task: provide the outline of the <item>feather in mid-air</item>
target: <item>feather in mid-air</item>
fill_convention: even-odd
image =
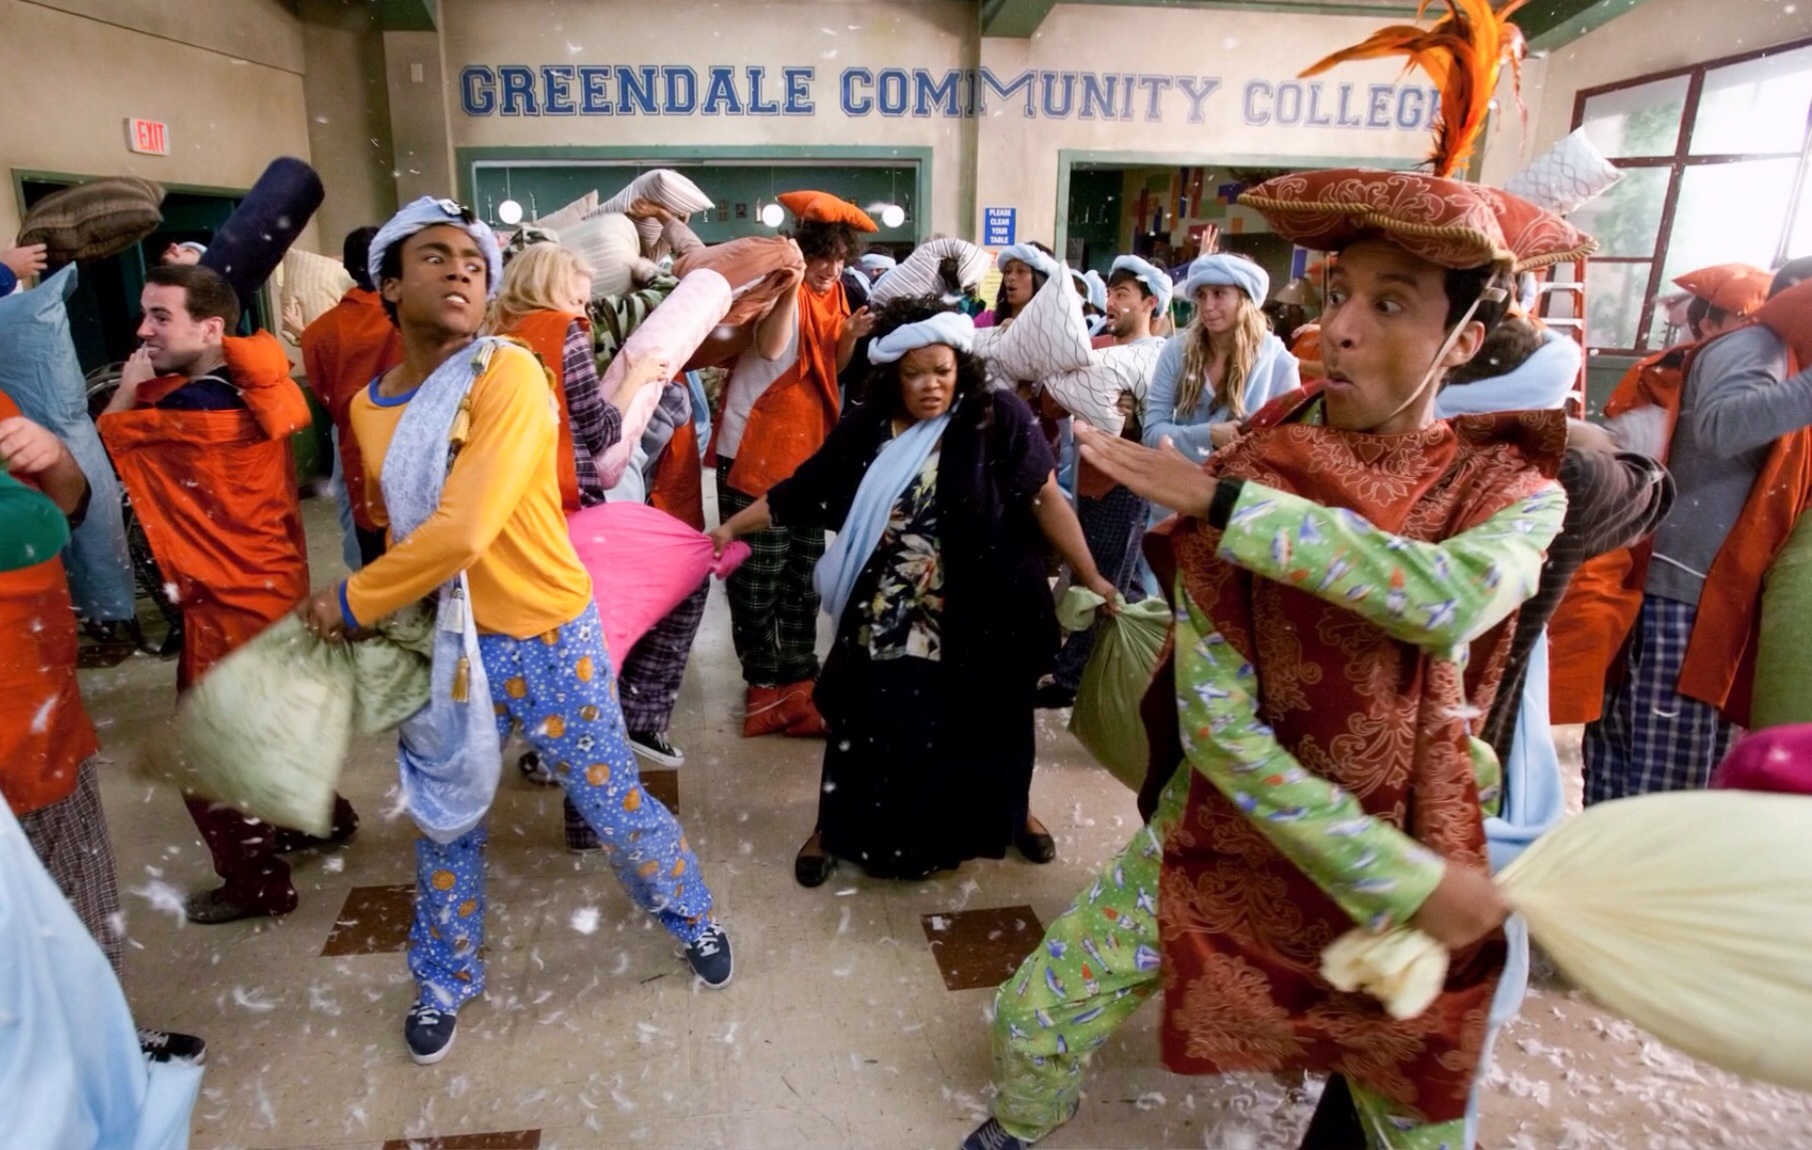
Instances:
[[[1489,0],[1443,0],[1449,14],[1430,27],[1395,25],[1384,27],[1362,42],[1323,58],[1300,75],[1307,79],[1345,62],[1401,55],[1409,59],[1404,68],[1419,67],[1440,91],[1440,117],[1435,129],[1435,148],[1430,160],[1435,176],[1452,177],[1466,164],[1484,127],[1502,68],[1509,64],[1520,111],[1520,65],[1527,49],[1521,31],[1507,19],[1528,0],[1508,0],[1495,11]],[[1421,0],[1416,17],[1420,20],[1434,0]]]

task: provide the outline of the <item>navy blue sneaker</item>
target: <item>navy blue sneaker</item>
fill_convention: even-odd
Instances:
[[[457,1018],[455,1014],[418,1000],[406,1015],[404,1034],[412,1059],[419,1065],[433,1064],[444,1058],[451,1047],[455,1037]]]
[[[727,934],[720,925],[713,923],[701,936],[686,948],[685,955],[688,964],[708,988],[721,989],[730,982],[733,974],[733,958]]]
[[[960,1150],[1027,1150],[1032,1145],[1010,1134],[1002,1128],[996,1119],[992,1118],[970,1134],[961,1145]]]

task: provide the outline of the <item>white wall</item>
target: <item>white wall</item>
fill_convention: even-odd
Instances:
[[[962,120],[869,117],[853,123],[839,113],[838,75],[849,65],[883,68],[898,62],[942,73],[964,67],[965,43],[973,36],[977,6],[970,0],[793,0],[725,4],[694,0],[602,5],[585,0],[441,0],[448,80],[456,86],[465,65],[684,65],[696,70],[699,101],[706,99],[711,66],[734,66],[737,98],[747,101],[747,66],[766,66],[764,99],[782,99],[783,66],[812,67],[814,115],[751,115],[470,116],[461,112],[458,89],[451,91],[454,146],[595,146],[750,145],[816,147],[831,145],[931,148],[933,155],[933,231],[960,231]]]
[[[1571,131],[1576,92],[1732,55],[1740,55],[1776,44],[1812,37],[1812,3],[1793,3],[1788,0],[1645,0],[1634,9],[1526,67],[1524,93],[1530,115],[1527,130],[1518,132],[1507,88],[1500,87],[1500,106],[1482,175],[1487,182],[1501,182]]]
[[[304,104],[300,21],[277,0],[91,0],[50,5],[22,0],[0,0],[0,74],[9,78],[0,123],[0,167],[93,176],[131,174],[163,182],[235,188],[249,188],[272,158],[286,154],[308,158],[310,145]],[[170,155],[160,158],[129,153],[124,125],[129,116],[159,120],[169,125]],[[10,241],[18,229],[20,208],[10,191],[0,195],[0,242]],[[302,237],[302,246],[313,247],[313,228]]]
[[[980,39],[973,0],[757,0],[731,5],[698,0],[604,6],[580,0],[442,0],[453,146],[790,146],[804,150],[840,145],[929,148],[933,157],[931,230],[979,236],[981,207],[1017,207],[1021,234],[1050,241],[1055,227],[1060,149],[1126,153],[1151,162],[1392,162],[1419,159],[1429,148],[1425,127],[1395,127],[1397,65],[1387,61],[1353,65],[1293,92],[1280,125],[1272,92],[1321,55],[1365,38],[1379,25],[1377,19],[1223,10],[1181,10],[1076,4],[1058,5],[1031,40]],[[620,114],[547,114],[543,68],[670,65],[693,68],[702,105],[713,67],[732,67],[738,95],[747,98],[746,69],[766,67],[766,96],[782,98],[783,68],[811,68],[811,115]],[[1002,97],[974,79],[980,99],[970,115],[970,75],[979,65],[1004,86],[1029,73],[1028,85]],[[502,67],[531,68],[532,97],[504,100]],[[953,115],[921,83],[937,84],[954,71],[962,76]],[[468,65],[493,70],[477,79],[485,92],[466,109],[458,86]],[[1365,125],[1373,84],[1385,89],[1383,127]],[[1112,108],[1085,102],[1087,76],[1097,97],[1111,91]],[[1043,85],[1049,83],[1054,110],[1070,100],[1068,115],[1048,114]],[[1426,84],[1414,79],[1410,106],[1424,105]],[[910,106],[889,115],[888,96],[904,93]],[[1265,86],[1248,116],[1247,84]],[[604,80],[605,104],[617,100],[614,76]],[[1210,94],[1198,101],[1184,93],[1184,81]],[[1344,87],[1347,125],[1338,126]]]
[[[1377,61],[1344,65],[1302,86],[1320,85],[1320,99],[1302,108],[1298,124],[1279,123],[1276,90],[1327,53],[1363,40],[1381,25],[1379,19],[1263,11],[1169,9],[1060,4],[1029,41],[984,40],[981,61],[1003,79],[1028,68],[1038,72],[1072,70],[1171,76],[1177,85],[1157,93],[1160,118],[1148,119],[1152,88],[1136,86],[1131,119],[1052,119],[1042,115],[1042,90],[1032,120],[1025,119],[1023,104],[994,100],[982,122],[977,206],[1019,206],[1022,234],[1050,242],[1057,220],[1058,151],[1064,149],[1134,154],[1150,162],[1198,163],[1213,162],[1276,166],[1333,162],[1394,164],[1422,158],[1431,149],[1427,130],[1338,126],[1340,90],[1348,84],[1347,120],[1365,120],[1371,85],[1395,85],[1402,67],[1397,62]],[[1192,99],[1181,90],[1180,77],[1193,77],[1198,93],[1209,78],[1219,84],[1200,104],[1200,120],[1191,120]],[[1251,94],[1255,123],[1248,119],[1248,85],[1267,85]],[[1331,121],[1325,126],[1309,126],[1311,117]],[[1425,80],[1410,79],[1406,86],[1426,88]]]

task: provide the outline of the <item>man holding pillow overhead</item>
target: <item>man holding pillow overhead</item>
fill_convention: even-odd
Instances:
[[[855,233],[879,230],[866,213],[837,197],[818,191],[795,191],[777,197],[798,220],[794,236],[805,264],[794,285],[757,324],[755,344],[742,354],[732,370],[714,443],[717,460],[719,513],[723,520],[750,506],[815,453],[840,416],[839,374],[872,324],[865,309],[851,314],[842,283],[843,266],[855,250]],[[820,600],[813,586],[813,572],[825,549],[824,531],[771,528],[747,537],[754,554],[727,580],[733,639],[746,684],[745,737],[777,733],[808,737],[824,734],[824,723],[811,699],[820,664],[815,651]]]

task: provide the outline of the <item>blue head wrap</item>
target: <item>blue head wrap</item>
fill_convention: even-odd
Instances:
[[[1137,278],[1157,300],[1159,315],[1168,312],[1174,293],[1174,283],[1168,274],[1148,261],[1135,255],[1121,255],[1114,260],[1110,268],[1110,279],[1113,274],[1125,271]]]
[[[895,363],[910,351],[937,344],[944,344],[966,353],[972,351],[975,331],[972,318],[960,312],[940,312],[925,320],[903,325],[870,343],[867,356],[872,364]]]
[[[997,267],[1004,271],[1005,265],[1009,260],[1016,260],[1024,264],[1048,280],[1060,274],[1063,270],[1054,257],[1028,243],[1012,245],[1000,250],[997,259]]]
[[[1260,265],[1244,258],[1225,253],[1216,253],[1199,257],[1189,265],[1188,277],[1184,286],[1185,297],[1192,301],[1200,288],[1211,286],[1232,286],[1240,288],[1254,304],[1262,305],[1266,302],[1269,291],[1269,276]]]
[[[489,227],[454,201],[424,196],[403,207],[377,231],[369,246],[368,267],[373,285],[381,285],[382,265],[387,249],[432,226],[449,225],[461,228],[470,235],[486,259],[488,275],[486,289],[487,299],[495,297],[501,288],[502,272],[502,257],[494,234]]]

